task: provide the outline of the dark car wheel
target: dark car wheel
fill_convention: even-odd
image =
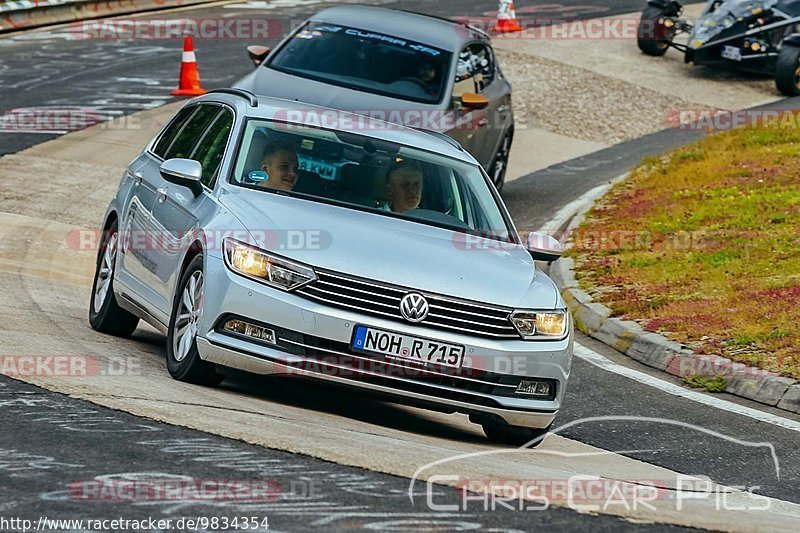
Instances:
[[[637,44],[640,50],[644,53],[651,56],[663,56],[669,47],[674,31],[669,30],[662,25],[658,24],[658,20],[668,14],[666,9],[653,6],[648,6],[643,11],[641,19],[639,23],[637,35]]]
[[[796,96],[800,94],[800,47],[791,45],[784,44],[781,48],[777,62],[776,68],[775,81],[777,89],[784,95],[789,96]]]
[[[492,442],[517,446],[523,446],[531,448],[537,447],[544,439],[544,437],[549,431],[552,426],[552,422],[547,428],[539,429],[528,428],[493,422],[482,423],[482,427],[487,438]]]
[[[493,183],[498,191],[502,190],[508,165],[510,150],[513,140],[513,131],[508,131],[504,136],[492,162],[489,169],[488,174]]]
[[[113,281],[116,264],[119,238],[117,222],[115,220],[104,233],[98,255],[89,308],[89,321],[92,328],[100,332],[123,337],[128,337],[134,332],[139,322],[139,318],[119,306],[113,288]]]
[[[202,254],[198,254],[192,260],[182,275],[174,299],[167,339],[167,365],[169,373],[174,379],[199,385],[216,386],[225,378],[216,372],[215,364],[201,360],[197,347],[198,323],[202,315],[203,307],[203,290],[204,282]]]

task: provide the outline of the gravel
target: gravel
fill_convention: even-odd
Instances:
[[[693,107],[691,103],[680,98],[666,96],[648,89],[582,69],[542,58],[503,50],[495,50],[504,73],[512,82],[515,118],[520,124],[551,131],[574,138],[607,144],[614,144],[667,128],[666,118],[671,110]]]

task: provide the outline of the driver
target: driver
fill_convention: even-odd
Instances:
[[[423,62],[418,69],[418,77],[429,94],[434,97],[438,96],[440,84],[437,69],[435,65],[429,62]]]
[[[293,145],[287,142],[278,141],[269,144],[266,149],[263,155],[261,168],[267,175],[267,179],[259,183],[258,186],[275,190],[292,191],[297,182],[298,176],[298,160],[296,151]]]
[[[423,183],[423,174],[421,166],[417,162],[400,160],[396,163],[388,173],[387,186],[388,210],[397,213],[402,213],[418,208],[421,200]]]

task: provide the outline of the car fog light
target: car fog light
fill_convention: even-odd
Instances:
[[[550,383],[537,381],[521,381],[518,386],[515,392],[517,394],[546,397],[550,395]]]
[[[226,331],[253,338],[260,341],[275,344],[275,334],[273,330],[259,326],[254,325],[237,319],[233,319],[226,322],[222,328]]]
[[[756,41],[751,44],[751,49],[756,52],[760,50],[761,49],[761,45],[760,43]]]

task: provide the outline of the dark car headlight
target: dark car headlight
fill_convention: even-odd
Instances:
[[[567,310],[549,310],[545,311],[531,310],[518,310],[513,312],[509,318],[515,328],[522,337],[527,340],[544,340],[549,339],[553,340],[565,337],[567,333],[569,316]]]
[[[291,291],[318,279],[312,268],[297,262],[270,253],[227,237],[224,242],[224,255],[226,265],[233,271],[239,274],[282,290]]]

